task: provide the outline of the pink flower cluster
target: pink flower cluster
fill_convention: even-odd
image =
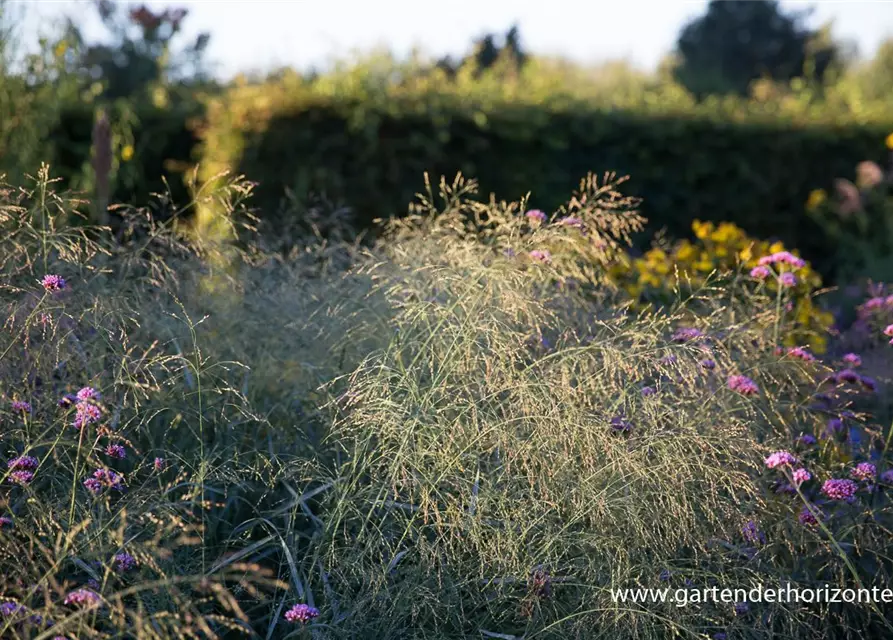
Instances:
[[[891,338],[890,343],[891,344],[893,344],[893,324],[889,324],[883,331],[884,335]]]
[[[47,274],[40,281],[43,288],[48,292],[56,292],[64,290],[66,288],[67,284],[64,278],[58,275],[52,274]]]
[[[727,384],[728,388],[744,395],[755,395],[759,393],[759,389],[754,381],[746,376],[740,375],[733,375],[728,377]]]
[[[787,355],[804,361],[810,362],[814,362],[816,359],[814,355],[809,352],[806,348],[797,346],[799,347],[788,348]]]
[[[865,319],[874,314],[874,312],[886,309],[893,309],[893,294],[883,297],[885,296],[876,296],[868,299],[867,301],[857,308],[858,315],[861,319]]]
[[[852,367],[857,367],[861,366],[862,362],[861,358],[858,354],[852,353],[847,353],[842,358],[843,362]]]
[[[529,252],[529,256],[532,260],[543,263],[551,263],[551,253],[547,250],[533,250]]]
[[[790,272],[783,272],[779,277],[779,281],[782,286],[790,288],[796,286],[797,282],[797,278],[796,275]]]
[[[106,469],[97,469],[90,478],[86,479],[83,483],[88,490],[95,494],[100,493],[104,488],[108,488],[120,491],[124,491],[124,480],[122,475],[114,471]]]
[[[798,486],[810,480],[812,477],[809,471],[804,468],[798,468],[793,472],[792,477],[797,486]]]
[[[78,429],[88,426],[97,422],[102,418],[102,410],[97,403],[100,398],[100,393],[91,387],[85,387],[80,389],[75,397],[66,396],[60,403],[60,406],[70,406],[70,402],[76,402],[75,407],[75,418],[73,426]]]
[[[79,606],[91,607],[100,603],[100,597],[95,592],[85,588],[81,588],[69,593],[64,600],[64,604],[69,605],[69,604]]]
[[[533,209],[526,212],[525,216],[530,220],[535,221],[540,223],[544,222],[547,218],[546,214],[542,211],[537,209]]]
[[[283,615],[288,622],[297,623],[295,622],[305,623],[317,618],[320,614],[319,610],[306,604],[296,604]]]
[[[797,460],[792,454],[786,451],[777,451],[764,460],[765,465],[770,469],[785,465],[793,465]]]
[[[806,263],[804,260],[787,251],[782,251],[761,257],[758,261],[758,266],[767,266],[780,263],[783,264],[787,264],[796,269],[805,267]]]
[[[770,269],[766,266],[760,265],[751,269],[750,276],[756,279],[765,279],[769,277],[771,273]]]

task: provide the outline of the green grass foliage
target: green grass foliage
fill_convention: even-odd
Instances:
[[[752,604],[747,612],[722,601],[693,605],[615,603],[611,588],[780,585],[890,586],[891,478],[859,483],[853,502],[826,499],[819,490],[826,479],[847,477],[857,463],[872,461],[879,475],[890,467],[889,426],[874,417],[877,399],[858,375],[853,384],[827,378],[838,363],[775,353],[776,337],[786,332],[785,295],[728,290],[726,275],[659,309],[636,311],[610,283],[607,272],[644,221],[610,176],[585,179],[559,214],[579,221],[530,223],[526,202],[479,202],[471,181],[428,186],[406,219],[390,222],[372,246],[309,240],[285,255],[251,243],[230,247],[222,269],[218,245],[187,242],[140,210],[127,209],[120,239],[66,222],[80,205],[53,192],[43,172],[37,185],[4,190],[0,218],[0,299],[8,313],[0,331],[0,378],[3,472],[0,488],[0,588],[3,638],[236,637],[241,632],[267,638],[701,638],[723,631],[740,638],[882,638],[890,630],[889,611],[869,604]],[[215,190],[197,190],[197,207],[228,207],[231,221],[251,188],[241,181],[219,181]],[[99,390],[98,420],[79,429],[72,423],[79,409],[58,402],[86,385]],[[777,449],[791,450],[813,478],[785,491],[791,468],[767,469],[762,459]],[[123,474],[125,491],[107,487],[95,494],[85,482],[98,468]],[[319,616],[306,625],[286,622],[282,614],[297,601],[319,608]],[[23,454],[36,457],[33,479],[17,482],[5,462]],[[749,375],[759,392],[746,396],[728,387],[729,375]],[[99,598],[92,607],[64,601],[74,589],[89,588]],[[65,291],[43,290],[39,280],[49,272],[66,277]],[[801,524],[797,517],[806,504],[823,512],[818,524]],[[825,432],[832,417],[845,419],[847,432]],[[680,327],[698,328],[703,337],[673,337]],[[124,551],[136,560],[126,571],[114,557]],[[125,447],[125,459],[108,454],[111,443]],[[816,444],[797,444],[800,434],[814,435]]]

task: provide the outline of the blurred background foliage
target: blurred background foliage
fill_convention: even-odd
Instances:
[[[460,58],[429,59],[418,51],[405,60],[381,51],[344,61],[321,73],[287,70],[220,83],[214,80],[204,55],[211,35],[184,36],[189,10],[176,6],[162,10],[107,0],[85,3],[107,31],[102,41],[90,41],[75,19],[48,28],[36,52],[22,48],[17,27],[27,6],[0,0],[0,171],[13,183],[46,160],[66,185],[89,194],[109,182],[109,203],[145,201],[149,193],[170,192],[169,202],[186,202],[194,174],[208,182],[224,171],[238,172],[259,183],[255,200],[263,228],[278,232],[302,224],[321,200],[332,204],[357,230],[370,228],[374,219],[400,214],[422,185],[422,173],[451,175],[458,171],[478,178],[484,194],[512,200],[531,192],[531,202],[543,209],[556,208],[581,174],[611,170],[631,175],[628,191],[643,198],[650,231],[662,229],[676,237],[689,237],[693,220],[733,223],[749,236],[799,248],[823,276],[863,274],[867,268],[848,259],[890,255],[874,212],[890,210],[878,187],[860,212],[866,218],[841,219],[848,195],[835,186],[862,161],[886,167],[893,128],[893,41],[883,44],[872,59],[859,59],[849,44],[835,41],[831,28],[807,29],[805,11],[786,15],[776,1],[711,1],[703,14],[681,29],[675,48],[652,74],[618,61],[591,67],[527,52],[519,27],[480,36]],[[219,213],[209,206],[198,213],[199,229],[211,230]],[[108,141],[98,144],[96,122],[108,119]],[[814,206],[817,191],[826,192],[826,203]],[[158,210],[158,216],[173,216],[174,205]]]

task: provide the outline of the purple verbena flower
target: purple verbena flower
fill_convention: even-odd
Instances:
[[[893,469],[889,469],[885,471],[879,476],[881,481],[887,484],[893,484]]]
[[[689,327],[684,327],[676,329],[671,339],[674,342],[683,343],[699,339],[704,337],[704,333],[697,328]]]
[[[58,402],[59,407],[64,408],[68,408],[74,405],[77,400],[76,396],[72,394],[65,394]]]
[[[8,461],[7,466],[12,471],[20,470],[33,471],[37,469],[39,462],[34,456],[19,456]]]
[[[136,559],[130,554],[126,552],[122,552],[115,555],[113,559],[113,568],[119,573],[124,573],[134,569],[137,564]]]
[[[850,479],[829,479],[824,482],[820,491],[830,499],[837,500],[852,501],[855,494],[858,489],[858,485]]]
[[[728,388],[744,395],[755,395],[759,393],[759,390],[755,382],[746,376],[740,375],[733,375],[728,378],[727,384]]]
[[[166,467],[166,462],[164,458],[160,457],[156,457],[153,462],[153,467],[156,472],[162,471]]]
[[[107,487],[117,490],[123,490],[124,486],[123,476],[115,471],[107,469],[98,469],[93,472],[93,477]]]
[[[885,336],[893,338],[893,324],[890,324],[885,328],[883,332]],[[890,344],[893,344],[893,339],[891,339]]]
[[[320,614],[319,610],[306,604],[296,604],[283,615],[288,622],[294,623],[298,622],[304,624],[318,617]]]
[[[40,281],[44,289],[48,292],[57,292],[66,288],[67,284],[64,278],[58,275],[52,274],[47,274]]]
[[[633,423],[619,415],[614,417],[610,421],[610,425],[613,431],[618,432],[630,432],[633,428]]]
[[[547,250],[533,250],[529,252],[529,256],[532,260],[543,263],[551,263],[551,253]]]
[[[809,526],[818,524],[819,519],[822,515],[820,510],[816,506],[811,507],[815,514],[805,505],[798,515],[798,520],[802,526]]]
[[[877,390],[877,385],[876,381],[872,378],[867,376],[860,376],[859,382],[863,387],[869,391],[873,392]]]
[[[845,428],[843,422],[840,418],[832,418],[828,420],[827,426],[825,430],[825,434],[829,437],[833,437],[839,435],[844,432]]]
[[[20,604],[10,601],[0,603],[0,614],[4,617],[10,617],[26,613],[27,608]]]
[[[110,457],[117,459],[126,459],[126,449],[120,444],[115,443],[113,444],[109,444],[105,449],[105,453]]]
[[[786,451],[778,451],[773,453],[764,460],[765,465],[770,469],[785,465],[791,465],[796,463],[796,458],[790,453]]]
[[[766,540],[765,534],[761,531],[755,521],[749,519],[742,528],[742,533],[746,541],[752,544],[765,544]]]
[[[29,413],[33,410],[29,402],[23,401],[17,401],[19,400],[11,402],[11,407],[13,411],[21,413]]]
[[[796,484],[798,486],[810,480],[812,477],[810,473],[807,469],[803,468],[799,468],[793,471],[792,476],[793,480]]]
[[[787,287],[794,287],[797,283],[797,279],[796,275],[790,272],[783,272],[779,277],[779,281],[782,286]]]
[[[84,480],[83,484],[91,493],[98,494],[102,489],[102,483],[98,480],[94,478],[88,478]]]
[[[836,374],[836,381],[839,383],[846,383],[855,384],[860,381],[861,377],[858,373],[851,369],[847,368],[840,371]]]
[[[711,359],[707,358],[700,361],[700,366],[707,370],[711,370],[715,369],[716,365],[715,361]]]
[[[809,434],[802,434],[797,438],[797,442],[799,445],[808,446],[815,445],[817,441],[813,435]]]
[[[644,397],[649,397],[655,394],[656,390],[652,387],[650,386],[646,386],[641,389],[641,395]]]
[[[8,516],[0,516],[0,529],[11,527],[13,526],[14,522],[12,518]]]
[[[542,211],[537,209],[526,211],[525,215],[529,220],[539,222],[544,222],[547,218],[546,214]]]
[[[33,471],[21,470],[9,472],[8,477],[10,482],[24,486],[25,486],[31,483],[34,477]]]
[[[874,464],[867,462],[863,462],[856,465],[855,469],[852,469],[850,475],[857,480],[868,481],[872,480],[876,477],[877,471],[876,467]]]

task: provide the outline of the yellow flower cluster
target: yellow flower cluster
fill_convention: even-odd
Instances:
[[[612,267],[610,273],[611,279],[636,300],[673,297],[673,291],[680,287],[697,287],[704,284],[709,277],[736,272],[748,277],[749,271],[758,264],[758,258],[785,250],[784,245],[750,238],[742,229],[731,223],[725,222],[717,224],[695,220],[692,225],[696,241],[681,240],[669,248],[654,247],[638,258],[626,256]],[[812,293],[821,287],[821,278],[808,264],[797,271],[797,285],[791,289],[793,307],[788,318],[793,319],[793,327],[785,336],[785,344],[789,346],[808,345],[819,354],[825,350],[827,331],[833,323],[833,316],[817,307],[812,300]],[[778,286],[774,278],[769,278],[762,284],[774,293]]]

